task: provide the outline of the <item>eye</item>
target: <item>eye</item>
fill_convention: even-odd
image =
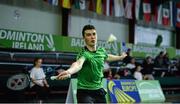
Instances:
[[[94,32],[93,35],[94,36],[97,34]]]

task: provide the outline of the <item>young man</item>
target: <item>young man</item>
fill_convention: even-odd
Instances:
[[[106,53],[105,49],[96,47],[97,41],[97,35],[95,27],[92,25],[85,25],[82,31],[83,38],[85,42],[86,45],[85,46],[82,50],[77,57],[77,61],[72,64],[70,68],[65,71],[61,72],[58,76],[58,79],[62,80],[67,78],[73,74],[77,72],[78,72],[78,74],[77,81],[78,79],[77,88],[77,97],[78,103],[105,103],[106,101],[105,97],[106,93],[103,88],[102,82],[103,76],[103,66],[105,61],[113,61],[122,60],[125,56],[126,58],[126,54],[124,52],[121,56],[117,56],[109,54]]]

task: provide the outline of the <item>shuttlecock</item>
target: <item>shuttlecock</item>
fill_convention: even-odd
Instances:
[[[118,39],[112,34],[111,33],[107,41],[109,43],[116,41]]]
[[[51,76],[50,79],[53,80],[57,79],[57,76]]]

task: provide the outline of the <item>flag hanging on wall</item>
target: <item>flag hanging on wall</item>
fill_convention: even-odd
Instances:
[[[129,19],[132,19],[132,11],[133,1],[131,0],[126,0],[125,13],[125,17]]]
[[[169,2],[165,2],[162,7],[162,24],[166,26],[170,25],[170,13]]]
[[[143,0],[143,15],[145,22],[149,23],[151,20],[151,5],[149,0]]]
[[[97,0],[96,7],[96,13],[98,14],[102,14],[102,0]]]
[[[177,9],[177,13],[176,16],[177,14],[176,19],[176,25],[179,29],[180,27],[180,3],[179,1],[176,5]]]
[[[65,8],[70,9],[71,7],[71,0],[62,0],[62,7]]]
[[[115,17],[123,17],[124,15],[124,9],[123,0],[115,0],[114,3],[114,4]]]
[[[135,16],[136,20],[139,20],[139,16],[140,8],[141,0],[135,0]]]

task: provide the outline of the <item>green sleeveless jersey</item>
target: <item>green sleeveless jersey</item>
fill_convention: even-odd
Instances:
[[[81,58],[79,57],[84,57],[85,59],[85,61],[83,65],[81,70],[78,73],[78,78],[77,76],[78,81],[77,86],[78,89],[82,89],[95,90],[103,87],[102,83],[103,75],[104,62],[107,58],[108,56],[105,50],[106,49],[100,48],[99,48],[94,52],[89,51],[87,48],[85,48],[78,54],[77,59]]]

